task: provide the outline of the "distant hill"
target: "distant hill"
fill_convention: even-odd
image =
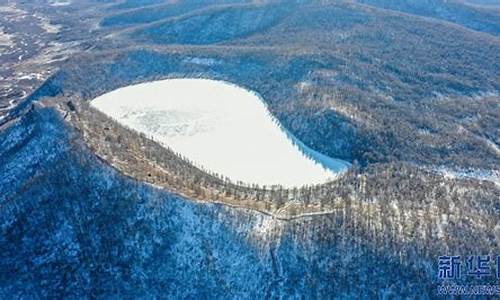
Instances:
[[[462,2],[457,1],[437,0],[409,0],[405,1],[383,0],[358,0],[359,2],[386,9],[394,10],[417,15],[427,17],[434,18],[454,23],[475,30],[490,33],[498,36],[500,33],[500,11],[496,10],[489,10],[484,8],[467,5]],[[496,1],[468,1],[469,3],[494,5],[498,6],[500,2]]]

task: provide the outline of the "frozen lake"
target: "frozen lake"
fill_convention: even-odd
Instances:
[[[271,185],[280,184],[285,187],[298,187],[308,184],[319,184],[333,179],[339,172],[343,172],[349,167],[349,163],[323,155],[310,149],[286,132],[272,116],[263,101],[257,94],[227,82],[202,79],[168,79],[121,88],[98,97],[92,101],[92,105],[123,125],[143,133],[173,150],[205,170],[223,175],[235,182],[239,181],[248,184]]]

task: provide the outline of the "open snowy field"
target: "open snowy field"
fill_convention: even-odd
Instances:
[[[262,99],[255,93],[226,82],[201,79],[169,79],[121,88],[98,97],[91,102],[93,106],[124,125],[143,133],[173,150],[205,170],[223,175],[235,182],[242,182],[247,184],[272,185],[279,184],[289,187],[323,183],[333,178],[349,166],[347,162],[325,156],[310,149],[285,131],[271,115]]]

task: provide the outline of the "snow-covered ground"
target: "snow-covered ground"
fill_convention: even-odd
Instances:
[[[49,1],[49,3],[51,6],[66,6],[71,4],[73,2],[69,0],[53,0]]]
[[[462,179],[471,178],[479,180],[489,181],[494,183],[495,185],[500,186],[500,171],[496,169],[487,170],[475,169],[455,169],[449,168],[442,166],[438,167],[431,168],[429,169],[436,171],[442,175],[447,178],[454,179]]]
[[[128,127],[143,133],[173,150],[205,170],[223,175],[235,182],[239,181],[248,184],[270,185],[279,184],[289,187],[323,183],[334,178],[337,174],[347,169],[350,163],[322,155],[308,148],[284,130],[269,112],[265,104],[257,94],[227,82],[202,79],[169,79],[121,88],[98,97],[91,102],[93,106]]]

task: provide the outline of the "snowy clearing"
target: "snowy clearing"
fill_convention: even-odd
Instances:
[[[284,130],[271,115],[262,99],[255,93],[226,82],[202,79],[169,79],[121,88],[98,97],[92,101],[92,105],[123,125],[143,133],[166,146],[189,160],[195,165],[208,171],[228,177],[231,181],[271,186],[279,184],[285,187],[297,187],[305,185],[323,183],[334,178],[349,167],[349,163],[323,155],[308,148]]]

